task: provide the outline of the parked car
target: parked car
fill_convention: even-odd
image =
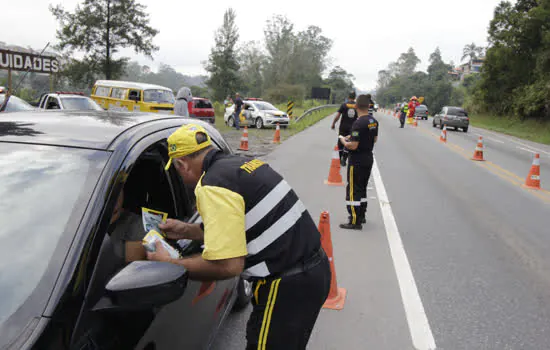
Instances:
[[[170,217],[193,223],[202,220],[196,211],[194,191],[183,183],[173,167],[165,172],[164,167],[167,162],[167,137],[184,123],[199,123],[208,130],[215,147],[228,154],[233,152],[219,133],[209,124],[191,119],[147,113],[126,113],[107,111],[53,111],[49,113],[31,111],[18,113],[16,119],[10,114],[0,114],[0,184],[0,214],[2,245],[0,257],[0,349],[142,349],[202,349],[207,347],[229,311],[247,305],[252,295],[251,284],[237,277],[228,280],[204,283],[188,280],[187,271],[181,265],[151,261],[134,261],[127,264],[115,248],[116,239],[110,236],[115,204],[124,187],[124,209],[140,216],[142,207],[168,212]],[[170,243],[179,248],[184,256],[201,253],[203,247],[201,242],[188,241],[186,246],[181,241]]]
[[[0,110],[5,113],[8,112],[31,111],[37,109],[30,104],[17,96],[11,95],[8,100],[6,106],[1,110],[6,100],[6,93],[0,93]]]
[[[152,112],[162,114],[173,114],[175,99],[173,91],[166,87],[158,85],[135,82],[118,81],[110,80],[97,80],[92,89],[91,98],[105,109],[116,111]]]
[[[281,111],[268,102],[262,101],[253,101],[245,100],[242,109],[240,118],[241,126],[254,126],[259,129],[266,127],[274,127],[278,124],[283,128],[288,127],[290,120],[288,116],[285,112]],[[234,105],[228,107],[225,109],[224,120],[227,125],[231,127],[235,126],[234,117]]]
[[[444,106],[440,112],[434,116],[433,121],[433,127],[439,126],[442,130],[446,124],[447,127],[453,127],[456,131],[460,128],[465,132],[467,132],[469,127],[469,119],[468,115],[466,111],[460,107],[450,106]]]
[[[373,108],[375,112],[377,112],[379,108],[379,107],[378,103],[374,103],[374,104]]]
[[[188,102],[189,117],[193,118],[206,121],[212,124],[215,124],[215,111],[211,101],[205,98],[193,97],[192,101]]]
[[[60,91],[55,93],[46,93],[42,95],[38,103],[37,108],[45,110],[55,109],[68,110],[103,110],[103,108],[90,98],[79,92],[64,92]]]
[[[423,105],[416,106],[415,110],[415,114],[414,117],[422,119],[427,120],[429,115],[428,107],[427,106],[422,104]]]

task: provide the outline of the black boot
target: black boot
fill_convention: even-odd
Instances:
[[[362,225],[360,224],[356,224],[346,223],[344,224],[340,224],[339,227],[343,229],[360,230],[362,230]]]

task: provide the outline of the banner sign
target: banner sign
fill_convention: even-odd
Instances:
[[[50,74],[59,72],[59,62],[56,57],[46,56],[42,56],[35,54],[24,52],[18,52],[2,49],[0,49],[0,69],[19,71],[28,71],[38,73],[45,73]]]

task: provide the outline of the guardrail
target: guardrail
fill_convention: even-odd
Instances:
[[[312,108],[307,110],[299,117],[294,120],[294,123],[296,123],[300,121],[303,118],[311,114],[320,110],[328,108],[333,108],[341,106],[338,104],[327,104],[329,105],[324,105]]]

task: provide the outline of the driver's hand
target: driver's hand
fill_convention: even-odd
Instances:
[[[331,130],[334,130],[335,129],[335,125],[334,124],[331,126]]]
[[[156,241],[155,244],[156,251],[155,252],[151,252],[147,251],[147,259],[153,261],[167,262],[171,262],[173,260],[172,259],[169,253],[164,247],[160,241]]]
[[[184,239],[188,239],[190,228],[189,229],[190,224],[178,220],[172,219],[167,219],[166,223],[161,223],[158,225],[159,229],[165,233],[168,238],[176,240]]]

